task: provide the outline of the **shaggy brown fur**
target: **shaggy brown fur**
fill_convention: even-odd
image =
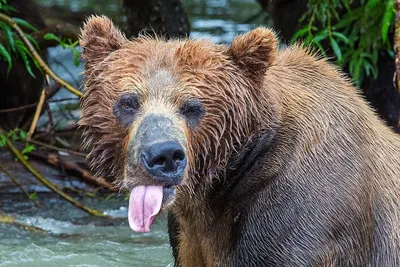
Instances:
[[[129,42],[105,17],[91,17],[85,25],[81,37],[84,58],[87,62],[85,69],[85,97],[82,102],[83,114],[80,123],[84,130],[84,144],[91,147],[91,164],[101,175],[115,175],[122,186],[129,189],[136,185],[151,184],[151,178],[143,170],[134,156],[128,163],[129,143],[137,143],[136,130],[147,114],[160,114],[169,118],[175,126],[178,138],[183,145],[188,156],[188,169],[181,185],[177,187],[175,201],[167,207],[170,213],[170,234],[177,264],[187,266],[400,266],[400,140],[375,114],[346,77],[327,62],[296,46],[277,51],[277,41],[270,29],[258,28],[244,35],[236,37],[229,47],[198,40],[166,40],[141,37]],[[139,108],[131,125],[127,127],[120,124],[113,113],[113,106],[123,93],[135,93],[139,98]],[[207,112],[196,127],[190,128],[180,112],[183,105],[191,98],[199,99]],[[126,168],[136,169],[136,176],[126,175]]]

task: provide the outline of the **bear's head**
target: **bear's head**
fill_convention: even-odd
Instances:
[[[162,207],[173,206],[174,200],[183,192],[196,193],[198,187],[208,184],[224,170],[229,160],[256,133],[270,123],[272,115],[272,107],[265,106],[263,83],[265,72],[273,63],[276,55],[277,41],[272,31],[264,28],[259,28],[235,38],[230,46],[218,45],[202,40],[167,40],[143,36],[129,41],[107,18],[94,16],[85,23],[81,34],[80,43],[83,49],[82,56],[85,61],[85,91],[82,103],[82,117],[79,123],[83,129],[84,145],[90,149],[89,159],[92,168],[97,171],[97,175],[114,176],[120,187],[131,190],[129,217],[131,227],[137,231],[148,231],[153,218]]]

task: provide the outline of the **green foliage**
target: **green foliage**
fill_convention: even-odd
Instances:
[[[106,200],[111,200],[111,199],[116,197],[116,194],[114,193],[110,193],[110,195],[109,193],[105,199]],[[129,200],[129,195],[128,198]]]
[[[54,40],[58,42],[64,50],[65,49],[70,49],[73,55],[74,60],[74,64],[77,66],[79,66],[80,62],[79,61],[79,52],[76,48],[76,47],[79,43],[79,41],[77,41],[73,42],[70,38],[66,39],[61,39],[52,33],[48,33],[44,35],[44,39],[49,40]]]
[[[11,56],[7,49],[0,43],[0,54],[3,58],[8,64],[8,72],[11,69],[12,65],[12,61]]]
[[[34,192],[29,194],[29,198],[32,200],[38,200],[37,194],[38,193]]]
[[[24,63],[26,69],[31,76],[35,77],[31,67],[32,62],[41,72],[41,69],[37,61],[33,57],[31,53],[22,41],[18,37],[11,27],[6,23],[0,20],[0,58],[7,62],[8,66],[7,75],[12,68],[14,56],[21,59]],[[17,25],[24,29],[28,29],[34,32],[38,32],[38,30],[28,22],[22,19],[18,18],[13,18]],[[8,14],[12,11],[16,11],[11,5],[7,4],[7,0],[0,0],[0,12]],[[29,34],[25,33],[25,37],[34,45],[37,50],[39,50],[39,46],[36,40]]]
[[[85,192],[85,196],[86,195],[93,198],[97,195],[94,193],[94,192]]]
[[[2,134],[0,134],[0,147],[4,147],[6,144],[6,139],[4,135]]]
[[[28,159],[28,156],[27,155],[34,150],[35,150],[35,146],[33,144],[29,144],[27,141],[25,144],[25,148],[23,149],[21,153],[23,154],[25,159]]]
[[[385,50],[389,55],[394,56],[392,45],[388,36],[390,28],[394,26],[394,0],[308,0],[308,10],[299,21],[304,25],[292,36],[292,43],[301,38],[305,44],[315,47],[325,56],[329,53],[334,55],[338,64],[347,69],[356,84],[360,85],[365,77],[372,77],[376,79],[378,75],[378,68],[377,64],[380,50]]]
[[[0,0],[0,9],[4,12],[8,13],[12,11],[16,11],[13,7],[7,4],[7,0]]]
[[[28,157],[29,153],[30,153],[35,150],[35,146],[26,141],[27,135],[28,134],[24,131],[18,128],[15,128],[7,133],[7,136],[13,141],[21,141],[25,142],[25,146],[23,150],[21,152],[25,160],[26,159],[27,161]],[[6,144],[6,139],[4,135],[2,134],[0,134],[0,147],[4,147]]]

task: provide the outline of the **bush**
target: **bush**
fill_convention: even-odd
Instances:
[[[307,12],[300,18],[301,28],[293,35],[292,42],[300,38],[306,43],[317,48],[325,57],[328,51],[333,54],[338,64],[347,69],[354,82],[359,86],[366,77],[373,77],[375,80],[378,76],[378,62],[379,52],[383,50],[394,58],[392,40],[389,36],[389,32],[394,28],[395,18],[394,0],[308,0]]]

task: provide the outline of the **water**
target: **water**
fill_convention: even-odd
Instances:
[[[169,245],[166,224],[166,216],[162,215],[156,218],[150,233],[142,234],[137,234],[130,230],[127,221],[127,202],[121,198],[107,201],[101,200],[85,199],[88,205],[106,211],[111,215],[120,217],[112,221],[89,216],[62,200],[51,194],[45,195],[41,194],[38,198],[43,207],[37,208],[23,196],[15,195],[0,195],[0,210],[13,215],[22,222],[43,228],[48,233],[31,233],[13,226],[0,224],[0,266],[38,266],[42,267],[53,266],[172,266],[172,253]],[[261,11],[259,6],[254,0],[183,0],[184,7],[190,19],[192,28],[191,37],[208,39],[216,43],[229,43],[235,35],[249,30],[263,23],[265,26],[266,18],[262,16],[248,23],[249,19]],[[59,47],[49,49],[49,63],[52,69],[59,75],[78,88],[83,77],[79,75],[84,65],[74,66],[71,52]],[[89,7],[95,10],[97,14],[105,14],[112,15],[118,12],[118,1],[90,0],[81,1],[75,0],[40,0],[41,4],[52,5],[55,1],[59,5],[68,7],[72,10],[80,10]],[[59,104],[52,104],[53,116],[58,129],[76,121],[80,114],[79,109],[73,110],[66,110]],[[74,96],[63,88],[54,98],[69,98]],[[47,116],[43,115],[38,126],[47,126]]]
[[[129,227],[127,220],[127,202],[122,197],[110,200],[85,199],[85,203],[91,206],[104,211],[109,215],[117,218],[113,220],[93,217],[75,208],[65,201],[50,194],[40,194],[38,198],[42,206],[37,208],[28,199],[12,194],[0,196],[0,210],[14,216],[21,222],[44,229],[45,233],[28,232],[16,226],[0,224],[0,266],[38,266],[42,267],[65,266],[167,266],[173,263],[172,253],[168,240],[166,214],[161,214],[156,218],[149,233],[139,234],[132,231]]]
[[[261,8],[255,1],[249,0],[240,1],[234,0],[183,0],[182,2],[188,15],[191,25],[191,38],[204,38],[210,40],[215,43],[230,43],[235,35],[246,32],[256,27],[256,26],[270,24],[264,12],[259,16],[256,14],[260,14]]]

